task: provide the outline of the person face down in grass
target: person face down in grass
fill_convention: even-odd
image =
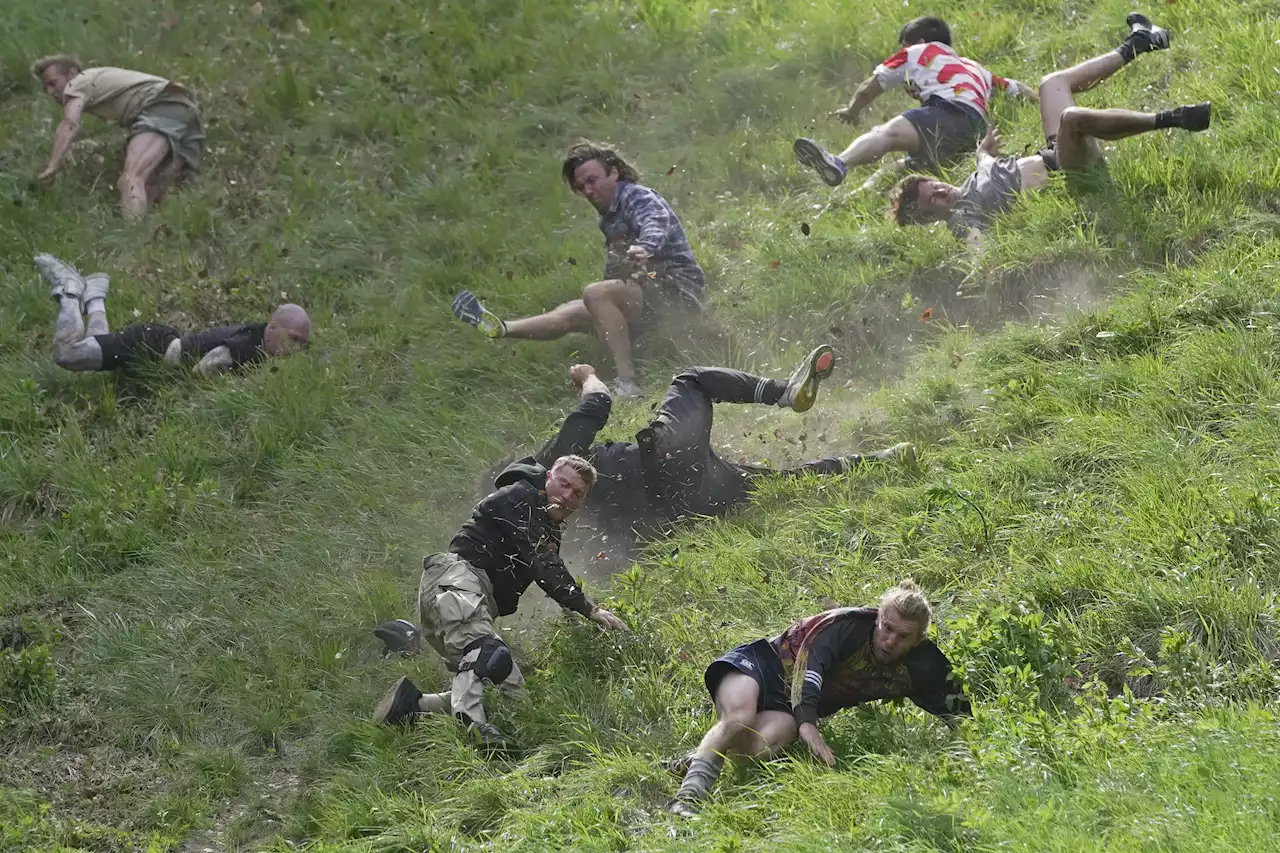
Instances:
[[[411,650],[423,640],[435,650],[453,676],[448,691],[424,694],[407,676],[398,679],[375,708],[374,721],[384,724],[407,723],[423,713],[444,712],[452,714],[483,747],[494,749],[506,747],[507,739],[487,717],[483,702],[485,684],[495,685],[507,696],[522,697],[525,679],[495,627],[496,618],[515,613],[522,593],[533,582],[565,609],[574,611],[606,629],[626,631],[625,623],[609,611],[590,602],[567,569],[559,554],[563,523],[583,504],[597,476],[589,462],[578,456],[566,454],[545,467],[531,456],[511,464],[495,479],[495,491],[479,502],[447,550],[425,557],[418,598],[419,627],[400,619],[382,624],[374,634],[403,651]]]
[[[777,636],[741,645],[717,659],[707,668],[704,681],[716,708],[717,721],[693,752],[668,768],[684,778],[669,808],[677,814],[689,815],[708,794],[721,773],[725,757],[769,758],[799,738],[823,763],[834,767],[837,760],[818,727],[818,719],[869,701],[905,697],[950,725],[971,714],[971,705],[951,672],[949,660],[926,635],[933,614],[924,593],[910,580],[904,580],[884,594],[878,606],[835,609],[799,620]]]
[[[1035,155],[1021,158],[1000,156],[1000,134],[992,127],[976,149],[976,171],[959,187],[922,175],[910,175],[899,182],[892,195],[892,212],[899,225],[922,224],[943,220],[957,237],[977,246],[982,231],[1011,206],[1020,192],[1037,190],[1047,185],[1051,171],[1081,172],[1099,165],[1105,160],[1099,140],[1115,140],[1166,128],[1200,131],[1209,128],[1211,104],[1185,105],[1153,114],[1121,109],[1095,109],[1076,106],[1074,95],[1098,85],[1141,54],[1169,48],[1170,34],[1136,12],[1126,18],[1130,33],[1117,49],[1045,77],[1039,85],[1040,111],[1047,145]]]
[[[170,326],[156,323],[135,323],[113,334],[109,329],[106,305],[110,277],[100,272],[83,277],[73,266],[47,253],[35,256],[35,263],[49,287],[50,296],[59,306],[54,332],[53,355],[58,366],[75,372],[117,370],[143,359],[158,359],[168,364],[189,364],[194,375],[207,376],[259,361],[269,356],[284,356],[306,347],[310,336],[310,318],[302,307],[289,303],[276,307],[268,322],[234,324],[185,334]]]
[[[573,332],[593,334],[603,342],[612,357],[617,379],[614,391],[620,396],[639,395],[632,355],[633,343],[675,312],[700,312],[704,290],[704,274],[693,255],[682,225],[669,203],[653,190],[640,184],[639,171],[612,146],[583,140],[571,148],[561,164],[562,180],[594,207],[605,242],[604,278],[586,285],[581,298],[566,302],[545,313],[520,319],[502,319],[490,312],[470,290],[459,291],[452,304],[455,316],[489,336],[549,341]]]

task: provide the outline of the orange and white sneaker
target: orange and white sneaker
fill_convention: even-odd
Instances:
[[[814,349],[797,367],[790,377],[787,387],[777,405],[783,407],[789,407],[798,412],[808,411],[816,401],[819,383],[830,376],[833,371],[835,361],[834,350],[829,346],[823,345]]]

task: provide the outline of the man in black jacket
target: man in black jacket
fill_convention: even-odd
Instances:
[[[829,767],[837,762],[817,726],[818,719],[865,702],[904,696],[950,725],[972,714],[970,702],[951,673],[950,662],[932,641],[925,639],[933,613],[925,595],[911,580],[904,580],[884,594],[878,608],[859,607],[831,610],[797,621],[776,638],[758,640],[735,648],[710,664],[703,679],[716,707],[718,720],[693,753],[674,763],[671,769],[683,775],[683,782],[668,808],[678,815],[690,816],[696,802],[706,797],[721,772],[726,755],[769,757],[799,738]]]
[[[482,702],[485,682],[497,685],[505,692],[518,694],[525,682],[505,643],[496,635],[493,619],[516,612],[520,595],[534,581],[559,604],[611,630],[627,630],[627,626],[612,613],[591,603],[566,569],[559,553],[563,522],[582,504],[597,476],[591,464],[577,455],[562,455],[547,467],[530,457],[509,465],[494,482],[497,490],[480,502],[446,551],[425,557],[419,593],[421,634],[454,674],[450,691],[426,695],[406,677],[399,678],[377,706],[374,717],[379,723],[398,723],[423,712],[448,711],[474,732],[485,746],[500,747],[506,742],[499,730],[487,721]]]
[[[135,323],[113,334],[109,329],[105,301],[109,288],[109,277],[102,272],[83,276],[74,267],[49,253],[35,256],[35,264],[50,287],[49,295],[60,306],[54,329],[53,354],[58,366],[74,372],[118,370],[143,359],[159,360],[166,364],[187,364],[196,376],[209,376],[263,360],[269,356],[284,356],[307,346],[311,321],[303,308],[290,302],[276,307],[268,322],[234,324],[183,334],[173,327],[157,323]]]
[[[905,442],[866,457],[858,454],[810,461],[796,468],[780,470],[726,462],[710,446],[714,403],[754,403],[808,411],[816,401],[820,382],[831,376],[836,358],[830,346],[818,346],[800,363],[787,380],[769,379],[726,368],[700,367],[686,369],[673,378],[666,396],[649,425],[637,433],[637,442],[609,442],[592,446],[596,436],[608,421],[612,400],[608,389],[589,364],[573,365],[570,375],[581,390],[580,404],[568,416],[555,437],[533,456],[542,463],[568,453],[583,456],[592,462],[600,478],[586,509],[615,531],[694,516],[722,515],[746,501],[757,482],[765,476],[840,475],[866,459],[914,458],[914,447]]]

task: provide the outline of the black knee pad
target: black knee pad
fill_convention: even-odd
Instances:
[[[457,667],[459,672],[472,670],[481,678],[495,685],[503,683],[511,674],[514,667],[514,661],[506,644],[497,636],[489,635],[471,642],[463,651],[463,659],[467,658],[473,650],[479,649],[479,655],[474,662],[464,662]]]

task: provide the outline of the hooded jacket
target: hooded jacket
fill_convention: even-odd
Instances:
[[[546,594],[562,606],[589,616],[594,608],[565,566],[559,554],[563,526],[549,517],[545,489],[547,469],[530,456],[510,464],[495,480],[496,490],[477,504],[470,518],[450,543],[449,550],[489,577],[500,617],[516,612],[520,596],[535,581]]]

